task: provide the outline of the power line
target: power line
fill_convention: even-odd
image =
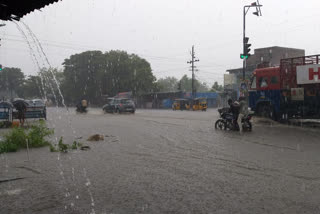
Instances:
[[[214,75],[222,75],[225,73],[221,73],[213,72],[200,69],[202,70],[200,70],[202,74],[203,73]]]
[[[62,48],[77,50],[86,50],[90,49],[104,51],[101,47],[85,46],[77,44],[67,43],[63,42],[59,42],[50,40],[39,40],[41,41],[43,45],[55,47]],[[178,56],[172,57],[157,56],[145,54],[141,53],[143,54],[138,54],[142,57],[146,57],[151,58],[154,60],[163,60],[161,61],[170,60],[183,60],[183,58],[177,57]],[[13,41],[24,43],[26,42],[23,40],[16,39],[3,37],[4,40]],[[11,35],[7,34],[4,36],[9,36],[15,37],[22,38],[22,37],[15,35]],[[184,56],[182,55],[177,55],[180,56]]]

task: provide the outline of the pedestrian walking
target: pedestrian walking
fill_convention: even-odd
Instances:
[[[239,111],[239,115],[237,119],[237,121],[239,128],[240,133],[242,133],[243,130],[241,129],[243,128],[242,125],[241,121],[244,116],[248,114],[248,108],[247,103],[244,97],[240,97],[239,100],[239,107],[240,105]]]
[[[20,125],[23,126],[25,121],[25,114],[27,109],[28,103],[27,103],[23,100],[17,100],[13,102],[13,104],[17,111],[17,115],[20,122]]]

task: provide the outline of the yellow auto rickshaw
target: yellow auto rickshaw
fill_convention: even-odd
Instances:
[[[207,99],[205,98],[195,98],[193,101],[193,105],[192,107],[193,111],[199,110],[206,111],[207,107]]]
[[[172,109],[175,110],[188,110],[190,109],[190,105],[189,100],[185,99],[175,99],[172,105]]]

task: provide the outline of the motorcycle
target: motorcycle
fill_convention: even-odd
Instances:
[[[238,123],[234,121],[234,118],[232,114],[228,112],[228,108],[224,108],[222,109],[218,109],[219,115],[220,113],[220,117],[215,123],[215,129],[239,131],[239,127]],[[244,132],[245,131],[252,131],[252,124],[250,121],[253,115],[249,114],[244,116],[241,119],[241,124]]]
[[[87,113],[87,111],[86,107],[85,107],[78,105],[76,107],[76,112],[81,113]]]
[[[233,115],[230,113],[229,112],[229,108],[221,108],[223,109],[218,109],[219,115],[220,113],[220,117],[215,123],[215,129],[226,130],[227,128],[227,123],[228,125],[230,121],[232,124],[233,119]]]

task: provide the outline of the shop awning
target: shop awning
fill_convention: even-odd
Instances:
[[[0,0],[0,19],[3,20],[15,20],[17,21],[25,15],[35,10],[40,9],[50,4],[60,1],[61,0]]]

